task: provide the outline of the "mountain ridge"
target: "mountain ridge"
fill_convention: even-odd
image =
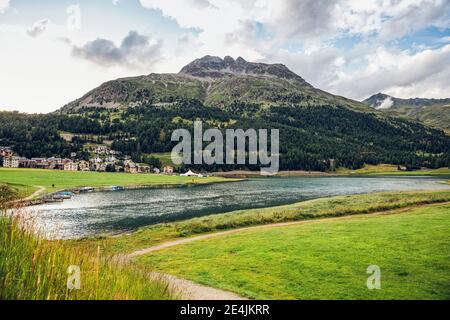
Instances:
[[[366,99],[362,102],[370,107],[388,114],[412,120],[419,121],[428,125],[445,130],[450,132],[450,98],[439,99],[427,98],[412,98],[404,99],[398,98],[382,93],[378,93]]]
[[[207,55],[199,59],[197,59],[182,68],[179,74],[183,74],[201,78],[205,77],[218,78],[225,76],[227,74],[238,76],[246,75],[255,76],[275,77],[285,79],[298,81],[304,84],[309,85],[304,79],[282,64],[270,64],[249,62],[240,56],[236,60],[229,56],[225,56],[223,60],[221,57]]]
[[[154,73],[142,76],[122,78],[106,82],[86,94],[82,97],[64,106],[59,112],[74,112],[83,107],[93,108],[98,107],[114,108],[125,107],[134,107],[152,102],[158,104],[166,104],[185,99],[194,99],[212,107],[225,107],[235,102],[256,103],[264,105],[289,104],[308,105],[340,105],[362,111],[370,112],[372,110],[360,102],[334,95],[313,87],[301,77],[282,64],[269,64],[248,62],[241,57],[234,59],[229,56],[223,58],[212,56],[206,56],[195,60],[183,67],[179,73],[158,74]]]
[[[393,103],[390,107],[385,109],[400,107],[405,106],[413,107],[414,106],[419,107],[437,105],[446,104],[450,104],[450,98],[437,99],[433,98],[418,98],[420,97],[412,98],[407,98],[405,99],[396,97],[382,93],[378,93],[362,101],[363,103],[376,109],[378,109],[383,102],[387,99],[391,99]]]

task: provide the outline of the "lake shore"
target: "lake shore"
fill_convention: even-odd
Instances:
[[[214,183],[240,181],[236,179],[229,179],[221,177],[184,177],[172,175],[154,174],[128,174],[124,173],[76,172],[52,170],[32,169],[16,169],[0,168],[0,184],[4,184],[8,185],[18,192],[18,198],[31,203],[42,196],[52,194],[63,191],[75,191],[85,187],[91,187],[98,191],[105,191],[109,189],[113,186],[121,186],[125,189],[166,188],[172,188],[196,185],[204,185]]]
[[[233,178],[246,178],[269,177],[328,177],[337,176],[337,174],[315,171],[304,171],[300,170],[290,171],[279,171],[276,175],[270,176],[265,176],[260,174],[260,171],[235,170],[236,171],[220,172],[215,172],[211,175],[216,177]]]
[[[379,165],[365,165],[363,168],[354,170],[344,168],[340,168],[332,172],[308,171],[301,170],[283,171],[279,171],[276,175],[268,176],[261,175],[259,171],[237,170],[225,172],[215,172],[211,174],[216,177],[239,178],[275,177],[325,177],[348,176],[434,176],[439,175],[446,176],[450,176],[450,168],[428,169],[426,168],[418,170],[407,171],[398,169],[398,166],[381,164]]]
[[[429,204],[450,202],[450,190],[438,190],[391,192],[372,193],[364,194],[325,197],[272,207],[240,210],[177,221],[146,226],[131,232],[124,232],[119,234],[95,236],[84,238],[68,240],[71,244],[96,247],[99,243],[105,251],[114,254],[123,253],[127,254],[169,241],[184,239],[200,235],[239,229],[255,226],[259,226],[280,223],[348,216],[359,214],[368,214]]]

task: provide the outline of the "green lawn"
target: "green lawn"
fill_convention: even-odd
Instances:
[[[28,169],[16,169],[0,168],[0,183],[10,184],[22,190],[24,194],[29,195],[39,186],[45,187],[47,192],[50,192],[63,189],[87,186],[98,187],[107,187],[112,185],[133,186],[151,186],[176,185],[197,184],[219,182],[232,180],[217,177],[197,178],[174,176],[150,174],[101,173],[99,172],[74,172],[54,170]]]
[[[327,221],[293,226],[254,230],[190,243],[167,249],[139,258],[138,262],[156,269],[207,285],[233,291],[251,298],[262,299],[450,299],[450,205],[442,204],[413,209],[406,213],[387,215],[359,216],[339,221]],[[368,290],[366,286],[367,277],[366,270],[369,265],[378,265],[381,269],[381,290]]]
[[[175,222],[151,226],[142,228],[135,232],[117,237],[103,237],[91,239],[85,239],[74,241],[74,245],[85,247],[95,247],[100,244],[105,251],[112,254],[121,253],[128,253],[155,245],[159,243],[205,233],[273,223],[304,220],[360,214],[366,214],[400,208],[410,207],[415,205],[450,201],[450,190],[416,191],[390,193],[380,193],[332,197],[317,199],[281,206],[266,208],[234,211],[228,213],[213,215]]]

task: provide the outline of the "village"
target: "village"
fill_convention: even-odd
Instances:
[[[54,157],[46,158],[32,158],[30,159],[16,155],[10,147],[0,147],[0,158],[3,158],[2,166],[6,168],[27,168],[72,171],[86,171],[109,172],[122,172],[132,174],[146,174],[150,173],[159,174],[167,174],[171,175],[175,174],[174,167],[167,165],[160,168],[134,162],[129,155],[124,155],[120,152],[111,149],[107,146],[102,145],[94,147],[91,151],[93,156],[88,160],[77,159],[77,153],[72,153],[70,158],[58,158]],[[195,173],[190,170],[180,176],[204,177],[203,175]]]

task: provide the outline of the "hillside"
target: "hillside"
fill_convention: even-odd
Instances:
[[[444,99],[430,99],[420,98],[402,99],[379,93],[363,101],[363,103],[373,108],[377,109],[395,116],[405,117],[405,118],[419,121],[431,126],[444,129],[448,131],[450,130],[450,98]]]
[[[187,65],[177,74],[154,74],[110,81],[91,91],[79,99],[68,104],[55,113],[44,115],[25,115],[4,113],[0,118],[0,145],[12,146],[28,157],[39,156],[39,150],[51,155],[61,149],[68,150],[67,142],[75,152],[95,136],[95,144],[99,138],[109,141],[113,149],[132,156],[134,161],[139,162],[148,154],[169,153],[176,144],[170,140],[174,129],[184,128],[192,130],[193,120],[203,119],[205,129],[212,127],[222,129],[280,129],[281,170],[298,170],[327,171],[342,167],[356,169],[363,167],[365,163],[375,165],[381,163],[403,165],[411,169],[423,167],[437,168],[450,166],[450,137],[443,132],[415,122],[388,115],[359,102],[330,94],[314,87],[283,65],[246,62],[242,57],[237,59],[206,56]],[[35,144],[33,140],[39,140],[43,128],[74,137],[72,143],[55,138],[44,144]],[[258,166],[241,165],[213,166],[192,166],[192,169],[209,171],[234,170],[258,170]],[[29,130],[37,132],[35,136],[25,134]]]
[[[259,103],[264,105],[291,104],[308,106],[325,104],[339,105],[357,110],[370,111],[370,109],[358,102],[329,94],[315,88],[285,66],[280,64],[268,64],[248,62],[240,57],[235,60],[230,57],[222,58],[206,56],[185,66],[178,74],[153,74],[130,78],[125,78],[107,82],[89,92],[81,98],[70,103],[60,110],[64,113],[72,113],[83,107],[99,107],[110,108],[142,106],[149,103],[160,104],[172,104],[177,101],[189,99],[195,99],[210,107],[226,107],[235,102],[252,103]]]

